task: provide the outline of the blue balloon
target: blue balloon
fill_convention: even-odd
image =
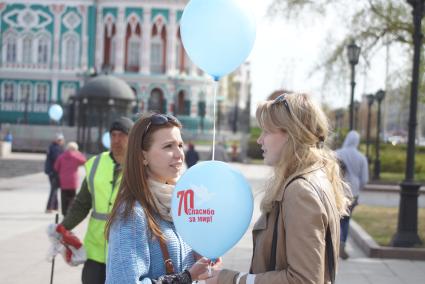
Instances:
[[[102,136],[102,142],[103,146],[107,149],[110,149],[111,143],[110,138],[110,134],[109,132],[105,132]]]
[[[180,26],[181,36],[184,47],[191,60],[200,68],[212,76],[217,80],[221,77],[235,70],[248,56],[254,45],[256,33],[256,26],[255,19],[252,13],[243,5],[241,0],[191,0],[185,8],[181,19]]]
[[[56,121],[59,121],[61,118],[63,114],[63,110],[61,106],[57,104],[52,104],[54,105],[51,105],[48,111],[49,116],[52,120]]]
[[[198,253],[211,259],[215,259],[221,256],[238,242],[246,231],[251,221],[253,210],[253,198],[250,186],[241,173],[222,161],[204,161],[188,169],[178,181],[173,192],[172,201],[172,216],[177,231],[188,244]]]

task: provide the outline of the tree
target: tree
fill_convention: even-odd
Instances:
[[[360,64],[364,64],[368,67],[372,58],[385,46],[395,46],[402,49],[405,56],[405,63],[400,65],[393,74],[388,74],[393,87],[408,89],[411,75],[411,61],[413,50],[413,26],[411,13],[412,9],[406,0],[359,0],[355,1],[349,0],[272,0],[267,13],[272,17],[283,16],[291,20],[299,21],[313,16],[324,17],[335,11],[344,20],[340,23],[346,23],[348,32],[344,38],[337,40],[330,38],[327,47],[331,47],[326,53],[323,60],[313,69],[325,71],[324,84],[328,83],[331,79],[335,79],[335,75],[343,73],[347,71],[346,46],[353,37],[362,48],[361,56],[363,60]],[[421,72],[421,93],[425,90],[423,72]],[[423,59],[421,71],[424,65]]]

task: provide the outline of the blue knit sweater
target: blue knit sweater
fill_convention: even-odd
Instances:
[[[134,283],[141,283],[152,284],[151,279],[156,279],[160,276],[166,274],[163,258],[159,243],[157,239],[152,239],[148,226],[147,219],[144,210],[137,201],[133,213],[127,220],[117,219],[112,225],[109,236],[109,242],[108,255],[106,269],[106,284],[112,284],[123,283],[127,284]],[[193,250],[185,243],[176,231],[174,224],[163,219],[159,218],[159,225],[167,241],[167,247],[176,272],[181,272],[185,269],[189,269],[195,261],[194,260]],[[140,276],[143,276],[142,282],[138,280]]]

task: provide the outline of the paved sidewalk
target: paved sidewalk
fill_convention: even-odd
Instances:
[[[25,176],[6,178],[0,176],[0,283],[10,284],[29,283],[49,283],[51,266],[45,259],[49,244],[45,231],[47,225],[54,221],[54,214],[44,214],[45,205],[48,195],[49,189],[47,177],[42,173],[38,173]],[[348,251],[351,256],[349,260],[340,262],[337,278],[337,283],[386,283],[424,283],[425,275],[425,261],[374,259],[368,259],[350,239],[348,246]],[[261,189],[266,181],[264,177],[268,176],[270,168],[259,165],[230,164],[242,171],[252,186],[255,199],[254,214],[251,227],[236,246],[224,256],[224,267],[244,271],[248,270],[251,258],[252,242],[250,229],[260,213],[258,207],[261,196]],[[56,259],[54,282],[63,284],[80,283],[81,267],[68,267],[59,255]],[[378,196],[369,196],[364,199],[364,203],[374,202],[378,199],[388,200],[395,203],[398,195],[389,193],[373,193]],[[79,237],[83,238],[87,223],[83,222],[74,231]],[[0,159],[0,164],[4,161]]]

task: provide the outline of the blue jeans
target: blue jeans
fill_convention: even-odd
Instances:
[[[340,237],[340,241],[343,243],[345,243],[347,239],[348,235],[349,228],[350,216],[344,216],[340,221],[340,230],[341,232]]]
[[[341,230],[340,237],[340,241],[343,243],[345,243],[347,239],[349,230],[349,224],[351,217],[351,215],[355,207],[358,203],[358,196],[357,196],[355,197],[354,197],[353,201],[349,208],[349,216],[344,216],[340,221],[340,232]]]
[[[48,210],[57,210],[58,208],[58,194],[57,194],[59,187],[59,179],[57,174],[49,174],[50,190],[50,192],[46,208]]]

